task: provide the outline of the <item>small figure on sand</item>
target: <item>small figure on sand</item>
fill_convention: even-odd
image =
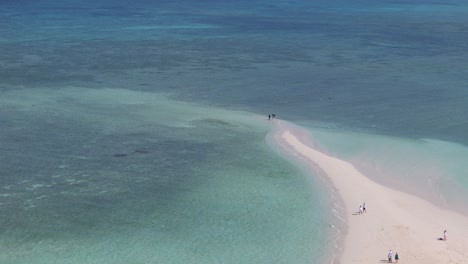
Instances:
[[[271,115],[269,113],[268,118],[269,121],[271,119]]]
[[[392,250],[390,250],[388,254],[388,262],[391,263],[392,261],[392,253],[393,255]]]
[[[277,116],[274,114],[270,115],[272,116],[272,120],[273,119]]]
[[[359,210],[359,214],[362,215],[363,211],[363,207],[364,206],[360,205]]]
[[[443,240],[446,241],[447,239],[447,230],[444,230],[443,235]]]
[[[399,257],[398,252],[396,252],[395,255],[395,262],[398,263]]]
[[[366,204],[364,201],[362,208],[363,206],[363,212],[366,213]]]

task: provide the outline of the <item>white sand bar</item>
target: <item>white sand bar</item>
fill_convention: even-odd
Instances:
[[[452,211],[445,210],[417,197],[377,184],[357,171],[353,165],[347,162],[324,154],[314,149],[305,134],[298,128],[284,121],[274,120],[274,126],[273,141],[283,150],[293,157],[298,156],[305,162],[312,163],[323,171],[337,190],[344,202],[346,218],[347,231],[343,241],[343,251],[338,261],[342,264],[355,263],[386,263],[388,251],[398,252],[400,258],[399,263],[418,263],[431,264],[468,263],[468,217]],[[359,206],[366,201],[367,213],[358,215]],[[443,236],[444,229],[448,231],[447,241],[438,240]]]

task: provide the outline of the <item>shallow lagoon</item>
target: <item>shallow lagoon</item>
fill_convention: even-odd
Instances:
[[[217,263],[221,262],[234,263],[245,262],[268,263],[272,261],[306,263],[312,258],[321,259],[321,253],[334,243],[328,236],[330,232],[328,218],[322,213],[324,200],[319,189],[300,171],[276,155],[264,142],[270,125],[266,118],[242,112],[230,111],[173,101],[162,95],[114,89],[101,89],[64,88],[59,90],[43,89],[3,92],[2,101],[2,123],[5,124],[2,135],[2,159],[7,166],[2,166],[2,212],[1,261],[7,263]]]

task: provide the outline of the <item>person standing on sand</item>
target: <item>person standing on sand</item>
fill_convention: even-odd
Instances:
[[[363,211],[363,209],[362,205],[360,205],[359,210],[359,214],[362,215]]]
[[[390,250],[388,254],[388,262],[391,263],[392,261],[392,250]]]
[[[447,230],[444,230],[443,236],[443,240],[446,241],[447,239]]]
[[[395,262],[398,263],[399,257],[398,252],[396,252],[395,255]]]
[[[366,213],[366,204],[364,201],[363,206],[363,212]]]

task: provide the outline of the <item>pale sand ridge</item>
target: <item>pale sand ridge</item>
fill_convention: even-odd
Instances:
[[[398,252],[400,257],[399,263],[422,263],[427,264],[468,263],[468,217],[457,213],[439,208],[428,202],[417,197],[382,186],[370,180],[363,175],[350,163],[324,154],[312,148],[305,135],[300,129],[284,121],[274,120],[273,141],[284,151],[293,157],[299,155],[304,162],[313,163],[324,172],[336,189],[344,202],[346,219],[348,229],[343,242],[343,251],[338,261],[342,264],[355,263],[385,263],[388,251]],[[357,214],[359,206],[366,202],[367,212],[362,215]],[[442,237],[445,229],[449,232],[447,241],[437,240]]]

